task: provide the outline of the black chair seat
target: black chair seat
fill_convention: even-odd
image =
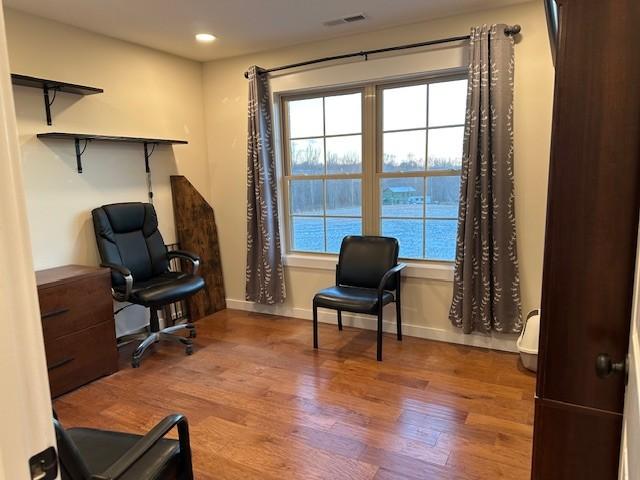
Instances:
[[[188,275],[180,272],[167,272],[147,280],[134,283],[131,293],[130,302],[149,307],[172,303],[187,297],[197,292],[203,288],[205,284],[203,278],[199,276]]]
[[[85,428],[72,428],[67,431],[85,462],[91,474],[98,474],[104,471],[129,450],[143,437],[138,435]],[[119,479],[122,480],[137,480],[144,479],[155,480],[179,478],[180,466],[180,449],[178,440],[162,439],[156,444]]]
[[[356,313],[373,313],[377,312],[378,306],[378,299],[377,290],[373,289],[345,286],[335,286],[319,291],[314,298],[314,305],[325,308],[340,309]],[[394,297],[392,293],[385,291],[382,297],[383,306],[394,301]]]
[[[135,281],[132,289],[132,293],[151,287],[158,286],[162,284],[166,284],[182,278],[188,275],[183,272],[176,272],[170,271],[161,274],[149,280],[143,281]],[[124,294],[126,290],[124,286],[114,286],[114,289],[119,292]]]

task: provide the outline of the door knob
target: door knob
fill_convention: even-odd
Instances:
[[[622,373],[627,375],[628,364],[627,359],[621,362],[613,362],[609,354],[601,353],[596,358],[596,362],[595,367],[596,373],[599,378],[605,378],[609,376],[614,373]]]

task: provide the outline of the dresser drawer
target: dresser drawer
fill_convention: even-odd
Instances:
[[[45,341],[45,347],[51,393],[52,398],[72,390],[102,376],[108,375],[117,371],[117,351],[114,327],[112,322],[107,321],[91,327],[82,331],[51,340]]]
[[[113,302],[110,293],[110,277],[106,275],[95,275],[90,277],[76,280],[63,284],[39,288],[38,292],[44,337],[46,341],[74,333],[113,318]]]

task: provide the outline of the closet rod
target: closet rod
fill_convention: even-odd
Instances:
[[[423,47],[447,43],[462,41],[471,39],[469,34],[463,36],[459,36],[433,40],[423,42],[369,50],[338,55],[320,58],[307,61],[290,64],[273,68],[260,70],[259,73],[269,73],[294,68],[326,62],[355,57],[364,57],[366,61],[369,55],[401,50]],[[505,26],[504,34],[512,36],[521,32],[521,25]],[[248,71],[244,71],[244,77],[248,79]]]

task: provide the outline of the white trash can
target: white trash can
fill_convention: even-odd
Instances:
[[[532,310],[527,316],[523,330],[517,341],[517,346],[523,366],[527,369],[536,372],[537,370],[538,346],[539,341],[540,319],[540,314],[539,310]]]

